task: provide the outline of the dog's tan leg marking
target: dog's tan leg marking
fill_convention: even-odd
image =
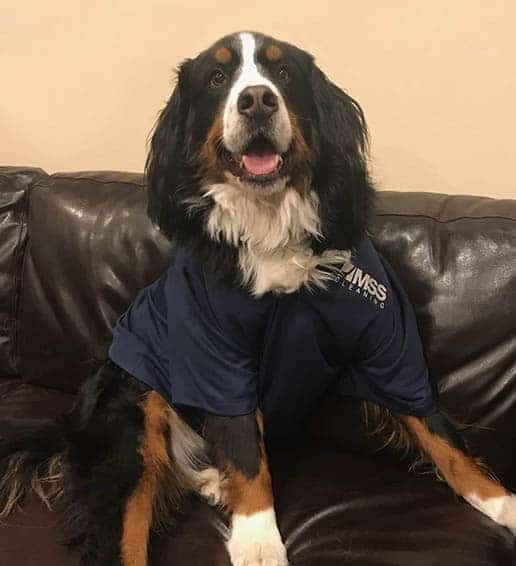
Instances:
[[[472,505],[498,523],[503,525],[516,533],[516,497],[495,480],[487,475],[473,459],[454,447],[437,435],[431,433],[426,425],[418,418],[411,416],[403,416],[403,420],[415,439],[422,452],[434,462],[437,468],[451,488]]]
[[[143,473],[135,490],[126,505],[123,523],[123,532],[121,544],[121,556],[123,566],[147,566],[149,530],[152,524],[154,499],[158,491],[160,476],[167,468],[169,461],[166,433],[168,425],[168,406],[162,398],[155,392],[149,392],[142,404],[145,417],[143,437],[141,441],[140,452],[143,459]]]
[[[284,566],[288,563],[285,549],[277,525],[273,502],[272,486],[263,439],[260,443],[261,460],[258,474],[252,478],[248,478],[243,474],[230,466],[225,470],[226,484],[224,490],[224,502],[232,515],[232,525],[231,534],[227,542],[227,546],[233,566]],[[257,417],[260,430],[263,438],[263,422],[261,416],[258,412]]]
[[[262,453],[262,459],[258,475],[251,479],[246,478],[246,476],[232,467],[228,467],[226,471],[227,479],[227,486],[225,492],[225,502],[228,508],[234,513],[242,515],[250,515],[272,507],[273,503],[271,480],[266,460]]]

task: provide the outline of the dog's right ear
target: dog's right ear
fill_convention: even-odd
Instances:
[[[185,215],[179,209],[182,197],[187,190],[187,185],[191,184],[194,177],[189,162],[185,135],[186,125],[190,108],[190,71],[192,60],[186,59],[179,68],[177,75],[177,82],[169,101],[158,117],[151,140],[150,148],[145,167],[145,175],[148,188],[148,202],[147,211],[150,218],[168,238],[172,238],[179,228],[178,222],[184,221]]]
[[[352,249],[358,245],[365,234],[373,202],[373,190],[369,178],[367,166],[367,151],[368,139],[366,123],[360,104],[329,80],[317,66],[313,63],[311,79],[316,115],[315,122],[320,155],[318,165],[315,170],[314,181],[319,199],[319,213],[321,224],[322,240],[314,242],[314,249],[319,253],[325,249]]]

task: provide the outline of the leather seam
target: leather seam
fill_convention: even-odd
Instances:
[[[87,177],[83,177],[63,176],[58,174],[54,174],[49,177],[55,179],[59,179],[75,181],[86,181],[104,185],[107,184],[122,184],[131,185],[142,188],[146,188],[146,184],[142,183],[138,183],[130,181],[103,181],[96,179]]]
[[[14,290],[12,304],[12,314],[14,322],[12,332],[12,345],[10,353],[10,361],[14,371],[20,374],[19,362],[20,358],[19,347],[19,330],[20,326],[19,315],[23,282],[23,276],[25,265],[25,259],[29,241],[29,227],[30,199],[32,190],[35,184],[34,180],[26,187],[26,193],[23,199],[20,214],[20,225],[18,243],[17,241],[15,257],[13,261],[13,282]]]
[[[18,263],[18,255],[23,232],[23,212],[22,212],[18,221],[17,240],[11,262],[11,266],[8,272],[11,276],[12,297],[8,311],[8,316],[7,323],[5,327],[6,335],[9,345],[9,336],[11,339],[11,345],[8,349],[7,358],[12,370],[14,368],[14,364],[15,336],[17,323],[16,316],[16,297],[18,285],[17,280],[17,271],[16,267]],[[13,207],[13,211],[16,219],[16,203]],[[23,197],[21,201],[23,208]]]
[[[422,214],[385,213],[379,213],[375,216],[387,216],[409,218],[421,218],[435,221],[436,222],[444,224],[464,220],[493,220],[497,219],[502,220],[508,220],[516,223],[516,218],[496,215],[489,215],[477,217],[473,216],[462,216],[446,220],[441,220],[434,217]],[[131,181],[102,181],[94,178],[86,177],[78,177],[55,174],[51,174],[50,178],[77,181],[90,181],[97,184],[122,184],[131,185],[142,188],[146,188],[148,186],[144,183],[138,183]]]
[[[425,219],[433,221],[442,224],[446,224],[455,222],[459,221],[496,220],[506,220],[512,222],[516,222],[516,218],[507,217],[505,216],[491,215],[475,217],[476,216],[463,216],[454,218],[447,220],[442,220],[426,215],[419,214],[385,213],[379,213],[375,215],[378,217],[387,217],[385,216],[393,217],[408,218],[421,219]]]
[[[21,214],[22,226],[26,231],[26,239],[25,243],[21,245],[18,252],[17,265],[19,265],[19,269],[15,271],[15,281],[16,283],[13,304],[14,325],[13,332],[13,346],[11,352],[11,362],[15,370],[20,374],[20,366],[21,357],[19,348],[20,344],[20,309],[22,292],[24,285],[25,264],[30,247],[30,230],[32,206],[32,191],[41,185],[41,180],[35,180],[27,186],[27,194],[25,198],[24,206]]]

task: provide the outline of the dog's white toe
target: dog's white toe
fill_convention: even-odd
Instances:
[[[243,547],[236,548],[228,544],[228,549],[233,566],[287,566],[288,562],[285,548],[281,542],[277,543],[257,542],[249,542]]]
[[[482,499],[475,495],[471,494],[465,498],[471,505],[492,519],[497,523],[504,526],[516,535],[516,494],[510,494],[488,499]]]
[[[287,566],[288,564],[286,553],[283,544],[275,545],[256,543],[250,543],[244,551],[234,556],[230,553],[231,561],[233,566]]]
[[[287,554],[277,527],[273,509],[268,509],[249,516],[237,515],[233,517],[231,534],[227,542],[227,548],[233,566],[288,566]]]
[[[500,513],[498,522],[502,524],[508,528],[512,533],[516,535],[516,494],[512,494],[504,499],[502,508]]]

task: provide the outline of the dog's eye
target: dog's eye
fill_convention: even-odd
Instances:
[[[280,80],[287,83],[290,77],[288,70],[285,66],[283,66],[279,68],[278,72],[278,76]]]
[[[218,87],[224,84],[226,80],[226,76],[221,70],[217,69],[217,70],[213,71],[211,75],[210,76],[210,84],[215,87]]]

